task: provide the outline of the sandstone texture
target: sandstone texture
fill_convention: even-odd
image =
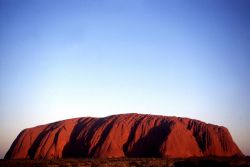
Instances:
[[[225,127],[209,124],[196,120],[186,118],[162,116],[153,115],[135,114],[126,114],[114,115],[102,118],[85,117],[81,118],[77,118],[60,121],[23,130],[17,137],[5,156],[5,159],[41,159],[64,158],[104,158],[127,157],[151,157],[178,158],[212,156],[228,157],[233,156],[242,156],[243,154],[234,142],[229,132]]]

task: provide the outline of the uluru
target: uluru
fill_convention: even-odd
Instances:
[[[172,158],[202,157],[207,156],[229,157],[234,156],[242,156],[243,154],[233,140],[227,128],[207,123],[197,120],[187,118],[164,116],[140,114],[133,114],[128,114],[112,115],[107,117],[99,118],[89,117],[75,118],[38,126],[31,128],[24,129],[17,137],[6,154],[4,159],[43,159],[66,158],[107,158],[130,157],[149,157]]]

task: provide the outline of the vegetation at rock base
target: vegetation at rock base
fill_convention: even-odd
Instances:
[[[92,167],[201,167],[250,167],[250,157],[242,157],[224,158],[208,157],[206,158],[198,158],[176,159],[172,159],[150,158],[112,158],[106,159],[108,158],[102,159],[63,159],[41,160],[43,159],[37,160],[27,160],[23,159],[17,160],[0,160],[0,167],[30,167],[34,166],[39,167]]]

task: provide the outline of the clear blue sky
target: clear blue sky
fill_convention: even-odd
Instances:
[[[199,0],[195,1],[177,0],[101,0],[67,0],[0,0],[0,158],[4,155],[17,135],[22,129],[36,125],[73,117],[92,116],[106,116],[112,114],[133,112],[188,117],[228,127],[234,139],[244,153],[250,155],[250,132],[249,128],[250,112],[250,0]]]

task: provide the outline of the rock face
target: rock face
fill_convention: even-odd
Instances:
[[[136,114],[123,114],[119,115],[114,115],[102,118],[97,118],[87,117],[71,119],[57,122],[26,129],[21,132],[17,137],[9,150],[5,156],[5,159],[43,159],[75,157],[94,157],[98,158],[123,157],[153,157],[182,158],[196,156],[196,157],[205,156],[228,156],[243,155],[233,140],[229,132],[225,127],[209,124],[196,120],[185,118]]]

